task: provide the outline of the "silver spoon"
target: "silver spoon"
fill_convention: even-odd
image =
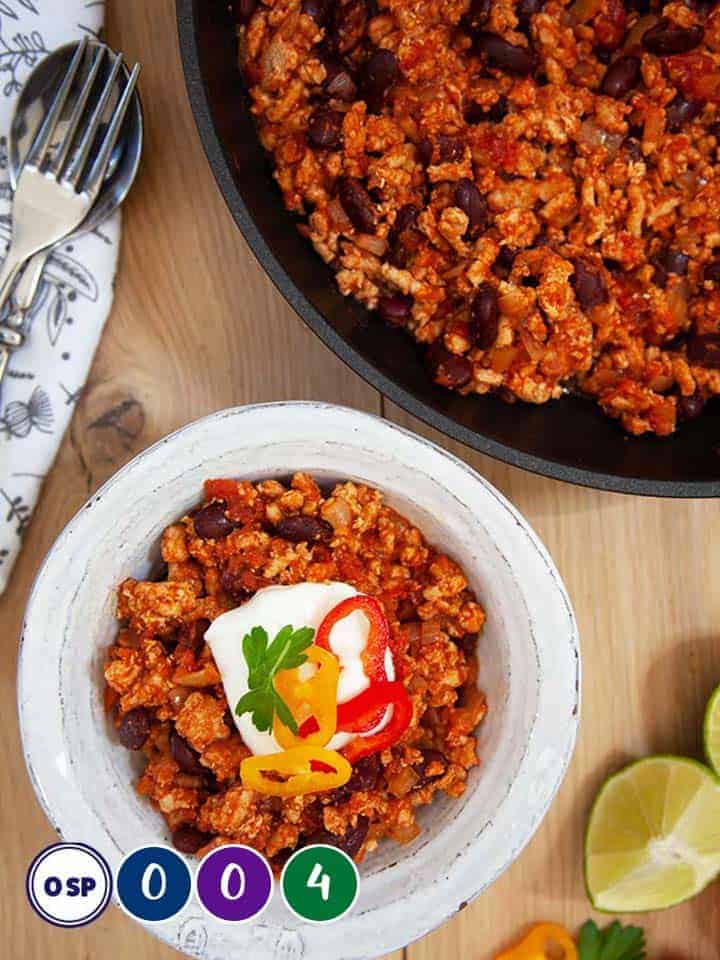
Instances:
[[[24,161],[47,109],[61,83],[79,43],[72,43],[59,48],[39,63],[27,79],[18,99],[12,121],[9,140],[9,172],[12,186],[15,191]],[[97,200],[86,219],[72,237],[91,232],[112,215],[125,199],[135,179],[140,164],[143,142],[143,118],[140,98],[136,91],[125,121],[120,139],[111,159],[106,178]],[[25,315],[32,305],[48,258],[53,247],[39,253],[29,262],[17,284],[14,294],[14,308],[7,324],[21,330]],[[129,77],[128,68],[123,64],[124,77],[118,77],[118,93],[107,106],[110,115]],[[93,43],[89,43],[85,64],[77,81],[82,84],[91,64]],[[58,141],[63,136],[65,124],[61,121],[58,127]]]

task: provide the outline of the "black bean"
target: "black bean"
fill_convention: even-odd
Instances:
[[[433,148],[432,142],[427,138],[423,138],[417,145],[416,147],[418,158],[423,166],[429,166],[432,160]]]
[[[324,84],[324,92],[327,97],[333,99],[337,99],[343,102],[351,102],[355,100],[357,93],[357,86],[352,76],[348,70],[343,68],[338,65],[337,68],[329,69],[326,67],[327,76]]]
[[[234,0],[234,5],[235,16],[238,23],[246,23],[250,20],[258,5],[258,0]]]
[[[602,92],[608,96],[615,98],[622,98],[634,88],[640,76],[640,61],[638,57],[632,56],[622,56],[613,62],[608,68],[605,74],[602,85]]]
[[[319,830],[307,839],[306,844],[323,844],[337,847],[353,858],[358,854],[367,836],[369,821],[367,817],[360,815],[357,819],[356,826],[349,826],[343,835],[334,834],[324,829]]]
[[[500,95],[499,97],[490,107],[486,108],[476,101],[470,101],[465,105],[464,112],[464,118],[466,122],[471,125],[475,125],[483,122],[500,123],[508,113],[508,103],[507,99],[504,95]]]
[[[326,20],[328,11],[327,6],[327,0],[303,0],[301,7],[301,12],[311,17],[320,25],[324,24]]]
[[[308,140],[312,146],[324,149],[337,149],[341,144],[344,114],[328,107],[323,106],[317,108],[310,117],[308,127]]]
[[[506,279],[511,270],[518,251],[511,247],[505,245],[501,247],[493,267],[494,272],[503,279]]]
[[[196,536],[203,540],[212,539],[217,540],[226,538],[235,528],[235,524],[225,515],[226,506],[224,502],[215,501],[200,509],[192,518]]]
[[[454,193],[455,204],[468,215],[468,235],[474,235],[487,225],[488,213],[487,205],[474,182],[467,178],[463,178],[457,182]]]
[[[689,396],[678,396],[676,409],[678,421],[690,421],[699,417],[703,411],[706,402],[701,393],[698,391]]]
[[[341,0],[335,4],[330,31],[330,40],[335,50],[343,56],[352,52],[361,42],[365,34],[368,18],[368,11],[365,0]]]
[[[418,789],[441,778],[445,774],[447,767],[447,760],[441,752],[433,749],[422,749],[423,759],[412,767],[420,777],[413,789]],[[429,775],[426,772],[431,763],[434,766],[441,763],[443,768],[440,772]]]
[[[381,318],[386,322],[394,326],[403,326],[403,321],[411,316],[413,301],[412,297],[399,294],[380,297],[378,301],[378,312]]]
[[[592,269],[582,260],[575,260],[575,273],[570,278],[578,300],[583,310],[587,310],[606,301],[607,295],[604,279],[600,273]]]
[[[371,791],[376,787],[380,774],[381,765],[378,754],[373,754],[357,761],[353,766],[353,772],[347,783],[333,792],[331,800],[332,804],[341,804],[350,800],[354,793],[361,791]]]
[[[388,243],[391,247],[395,245],[405,231],[414,226],[420,213],[419,207],[414,204],[405,204],[399,210],[388,234]]]
[[[472,379],[472,363],[469,358],[454,354],[447,350],[441,342],[437,341],[430,347],[426,356],[426,361],[429,371],[436,383],[447,388],[456,389],[465,385]]]
[[[678,132],[685,124],[689,122],[701,113],[703,106],[701,102],[690,100],[686,100],[679,92],[666,108],[666,124],[668,129],[672,132]]]
[[[667,283],[669,274],[674,274],[679,276],[683,276],[687,275],[689,261],[689,257],[680,251],[667,248],[656,255],[651,261],[655,268],[653,276],[653,282],[657,285],[664,288]]]
[[[150,734],[151,722],[149,711],[143,707],[137,707],[127,712],[122,718],[118,731],[119,740],[124,747],[131,750],[139,750],[146,742]]]
[[[528,75],[534,71],[536,64],[534,55],[529,48],[513,45],[496,33],[482,31],[474,36],[473,49],[475,53],[484,55],[489,65],[504,71],[521,75]]]
[[[190,826],[183,826],[174,831],[172,835],[172,842],[174,847],[181,852],[187,854],[193,854],[210,841],[211,837]]]
[[[497,338],[499,327],[499,309],[497,295],[495,290],[489,283],[483,283],[479,288],[473,299],[470,310],[471,322],[471,329],[475,346],[479,349],[486,350],[493,346]]]
[[[368,192],[360,180],[350,177],[342,177],[338,182],[338,194],[342,207],[356,229],[364,233],[373,234],[376,228],[376,216],[374,207]]]
[[[314,517],[298,515],[283,518],[277,525],[277,531],[280,537],[295,543],[305,542],[309,543],[324,542],[329,543],[332,539],[334,534],[333,527],[327,521]]]
[[[381,109],[387,94],[396,83],[400,75],[400,68],[396,57],[390,50],[380,49],[375,52],[366,63],[363,73],[361,89],[369,110],[373,113],[379,113]]]
[[[689,338],[687,345],[687,360],[692,364],[714,369],[720,369],[720,334],[707,333],[709,334],[696,334]]]
[[[716,283],[720,283],[720,257],[718,257],[705,264],[703,272],[703,279],[705,282]]]
[[[194,775],[204,774],[206,768],[201,765],[199,761],[199,755],[173,727],[169,736],[169,741],[170,751],[173,758],[178,764],[183,773]]]
[[[461,161],[464,155],[465,146],[462,140],[448,135],[440,134],[437,138],[437,147],[439,160],[441,163]]]
[[[686,28],[678,26],[666,18],[662,18],[659,22],[645,32],[642,38],[642,45],[650,52],[659,56],[665,56],[685,53],[697,47],[703,39],[704,32],[702,27],[698,25]]]

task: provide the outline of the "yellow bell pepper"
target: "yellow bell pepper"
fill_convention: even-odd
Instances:
[[[567,929],[557,924],[549,923],[539,923],[532,927],[526,937],[515,946],[501,953],[495,960],[553,960],[559,956],[558,947],[563,951],[562,960],[579,960],[576,945]]]
[[[267,795],[284,797],[319,792],[336,788],[346,783],[352,774],[352,768],[349,762],[337,752],[316,747],[300,746],[279,753],[249,757],[243,760],[240,767],[241,780],[245,787]]]
[[[274,736],[282,748],[292,748],[300,746],[325,746],[336,732],[337,722],[337,687],[339,675],[339,661],[332,653],[314,644],[306,650],[307,661],[299,667],[279,672],[274,680],[276,690],[286,703],[298,725],[297,736],[275,715],[273,727]],[[317,667],[307,680],[300,679],[309,665]]]

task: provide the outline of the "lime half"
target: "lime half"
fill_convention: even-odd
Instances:
[[[706,710],[704,725],[704,743],[706,756],[709,763],[716,773],[720,777],[720,685],[711,697]]]
[[[622,913],[663,909],[695,895],[720,873],[720,782],[708,768],[692,760],[669,756],[653,756],[633,763],[606,781],[599,793],[592,809],[585,839],[585,874],[588,893],[594,907],[602,911]]]

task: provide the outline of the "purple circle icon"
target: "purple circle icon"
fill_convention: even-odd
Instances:
[[[203,858],[196,874],[196,897],[203,908],[210,916],[225,922],[238,924],[250,921],[260,915],[268,905],[273,895],[273,874],[268,862],[264,857],[252,848],[242,845],[226,845],[212,851]]]

